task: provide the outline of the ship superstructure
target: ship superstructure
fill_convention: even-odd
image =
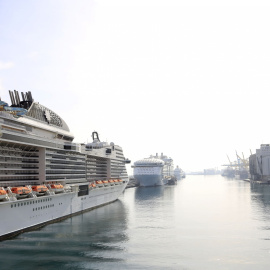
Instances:
[[[23,230],[57,220],[91,208],[99,206],[116,200],[123,191],[128,181],[128,177],[125,166],[128,161],[124,157],[122,148],[112,143],[101,142],[96,131],[92,134],[93,142],[87,144],[73,143],[74,137],[64,120],[54,112],[46,107],[34,101],[30,92],[22,93],[22,101],[17,91],[10,92],[11,103],[10,107],[5,101],[0,101],[0,211],[1,215],[0,240]]]

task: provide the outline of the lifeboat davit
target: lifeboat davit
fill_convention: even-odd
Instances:
[[[109,186],[109,182],[106,180],[105,180],[101,182],[105,185],[103,186]]]
[[[114,185],[114,180],[110,179],[112,180],[108,180],[108,181],[110,185]]]
[[[7,192],[4,188],[0,188],[0,200],[6,199],[7,197]]]
[[[93,189],[97,187],[95,183],[90,183],[89,186],[89,190]]]
[[[12,187],[11,190],[12,193],[15,194],[17,199],[24,198],[28,197],[31,192],[31,189],[27,187]]]
[[[102,181],[101,180],[98,180],[96,181],[95,182],[98,187],[103,187],[104,186]]]
[[[45,195],[48,190],[48,188],[44,185],[39,185],[37,186],[32,186],[32,191],[36,194],[34,195],[41,196]]]
[[[64,188],[63,185],[59,184],[52,184],[51,187],[52,191],[54,191],[56,193],[60,193],[64,192]]]

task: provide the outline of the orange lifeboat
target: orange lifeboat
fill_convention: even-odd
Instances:
[[[113,180],[115,185],[118,185],[119,183],[117,179],[115,179]]]
[[[114,185],[114,180],[110,179],[112,180],[108,180],[108,182],[111,184],[109,185]]]
[[[16,195],[17,198],[23,198],[28,197],[28,196],[31,192],[31,190],[27,187],[12,187],[11,190],[12,193]]]
[[[123,180],[122,179],[118,179],[118,181],[121,185],[123,182]]]
[[[48,190],[48,188],[44,185],[39,185],[37,186],[32,186],[32,189],[37,196],[45,195],[45,194]]]
[[[89,186],[89,190],[94,189],[92,188],[96,188],[96,184],[94,183],[90,183]]]
[[[103,187],[104,186],[102,181],[100,180],[96,180],[98,181],[95,181],[97,186],[99,187]]]
[[[7,193],[5,189],[4,188],[0,188],[0,200],[2,200],[6,198],[7,197]]]
[[[63,185],[59,184],[52,184],[51,187],[52,191],[56,192],[54,193],[59,193],[64,192],[64,188]]]
[[[110,183],[106,180],[105,180],[101,182],[105,185],[103,186],[108,186],[109,184]]]

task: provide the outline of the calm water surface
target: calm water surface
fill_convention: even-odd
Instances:
[[[218,176],[189,176],[179,182],[177,186],[138,188],[127,189],[117,202],[42,228],[36,231],[25,233],[11,240],[0,242],[0,256],[1,262],[0,269],[132,269],[253,269],[269,269],[270,265],[270,186],[262,185],[252,185],[248,182],[228,179]]]

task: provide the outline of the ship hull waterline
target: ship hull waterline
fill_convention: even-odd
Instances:
[[[24,199],[12,202],[10,201],[1,204],[1,216],[0,241],[14,237],[23,232],[34,230],[49,224],[57,222],[62,220],[109,204],[117,200],[120,194],[124,191],[126,184],[122,184],[113,186],[98,188],[89,191],[89,195],[78,197],[76,192],[64,193],[50,196],[46,196],[35,198]],[[72,204],[66,204],[67,201],[72,201]],[[20,210],[24,207],[24,211]]]
[[[164,185],[164,183],[161,175],[134,175],[135,179],[138,181],[139,185],[139,186],[146,187],[155,186],[159,186]]]

